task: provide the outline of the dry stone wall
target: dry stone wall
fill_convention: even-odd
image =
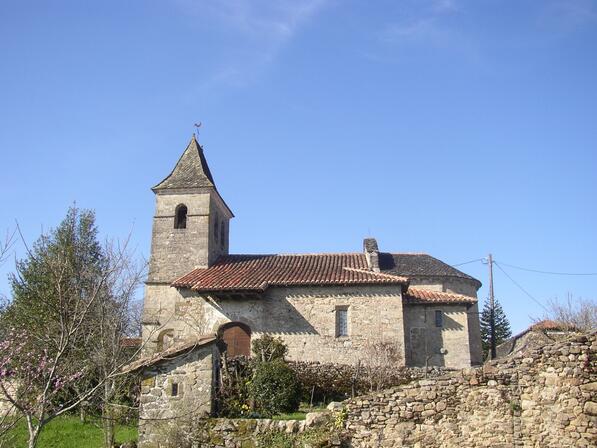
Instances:
[[[597,447],[597,336],[593,334],[588,336],[578,336],[563,342],[537,349],[527,355],[498,360],[476,369],[467,369],[435,379],[421,380],[414,383],[352,400],[347,403],[346,427],[352,434],[352,446],[356,448],[383,447],[508,447],[516,446],[531,447]]]
[[[158,425],[166,437],[157,445],[150,448],[261,448],[284,447],[310,447],[341,446],[341,440],[338,428],[333,423],[333,414],[329,412],[308,413],[306,420],[237,419],[212,418],[204,419],[196,419],[181,425],[176,426]]]

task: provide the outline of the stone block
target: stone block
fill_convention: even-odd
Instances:
[[[584,413],[594,416],[597,416],[597,403],[592,401],[587,401],[584,406],[583,409]]]

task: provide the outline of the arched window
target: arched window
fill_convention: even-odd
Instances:
[[[161,332],[158,336],[157,341],[157,353],[167,349],[172,345],[174,338],[174,330],[170,329],[166,329]]]
[[[219,221],[217,217],[216,217],[214,221],[214,235],[216,243],[219,241]]]
[[[187,219],[187,207],[183,204],[179,204],[176,208],[175,213],[174,229],[186,229]]]
[[[242,323],[236,322],[232,322],[221,326],[218,332],[218,334],[224,344],[224,350],[228,358],[232,358],[238,356],[250,356],[251,348],[251,331],[250,327]]]
[[[225,244],[225,223],[223,219],[221,222],[221,227],[220,231],[221,239],[220,238],[221,247],[224,248]]]

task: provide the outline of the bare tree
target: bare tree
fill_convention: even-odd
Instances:
[[[360,369],[367,379],[369,385],[370,391],[378,391],[391,385],[392,379],[402,367],[402,345],[397,339],[388,339],[372,340],[367,342],[363,351],[364,355],[364,359],[360,365]]]
[[[0,388],[0,448],[5,446],[13,441],[5,439],[6,434],[20,421],[15,412],[14,406],[9,402]],[[0,267],[6,262],[14,245],[16,231],[6,231],[4,238],[0,239]],[[0,313],[5,309],[8,303],[6,296],[0,292]],[[15,383],[11,381],[5,381],[5,387],[11,391],[15,388]],[[8,372],[0,365],[0,381],[5,378]]]
[[[568,329],[583,332],[591,332],[597,330],[597,301],[589,299],[575,298],[569,293],[566,300],[562,302],[556,299],[548,301],[548,311],[546,318],[554,321]]]
[[[103,380],[101,398],[102,420],[104,436],[104,447],[111,448],[114,444],[115,408],[118,404],[113,401],[120,391],[128,387],[128,377],[114,374],[125,364],[131,361],[131,355],[137,352],[122,345],[122,339],[126,336],[138,335],[138,322],[135,315],[131,311],[136,291],[145,275],[145,265],[134,262],[133,258],[124,251],[114,243],[108,243],[105,248],[104,253],[108,261],[108,265],[113,267],[106,282],[106,297],[96,303],[91,315],[91,321],[96,324],[95,340],[90,344],[92,348],[91,359],[99,373],[99,378]]]
[[[4,238],[0,240],[0,266],[4,264],[9,256],[11,250],[14,244],[15,238],[15,231],[11,232],[7,231]]]

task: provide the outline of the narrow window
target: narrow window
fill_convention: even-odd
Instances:
[[[345,306],[341,308],[336,308],[336,337],[341,337],[348,336],[348,310]]]
[[[171,386],[171,396],[176,396],[178,395],[179,387],[178,383],[172,383]]]
[[[443,312],[440,310],[435,310],[435,326],[438,327],[443,327]]]
[[[225,222],[223,221],[221,221],[220,238],[220,243],[222,248],[224,248],[225,244]]]
[[[186,229],[187,219],[187,207],[183,204],[181,204],[176,207],[175,213],[175,217],[174,228],[177,229]]]
[[[216,243],[219,241],[219,222],[217,218],[215,218],[214,225],[214,235]]]

